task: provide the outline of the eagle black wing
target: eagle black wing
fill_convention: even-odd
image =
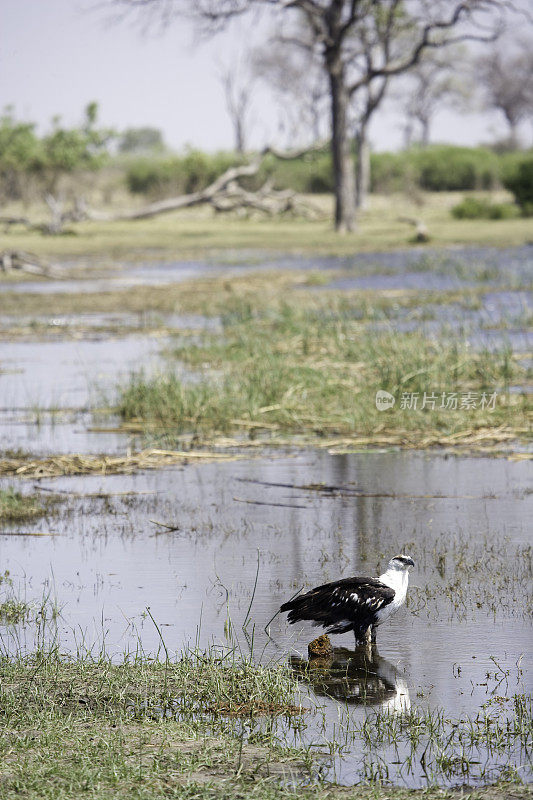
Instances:
[[[393,600],[396,591],[374,578],[352,577],[319,586],[306,593],[299,596],[281,606],[280,611],[289,611],[288,621],[292,623],[303,620],[309,620],[328,629],[327,633],[343,633],[353,629],[356,638],[361,638],[369,627],[375,623],[377,613]]]

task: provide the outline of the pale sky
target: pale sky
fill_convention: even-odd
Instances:
[[[37,122],[41,130],[45,129],[54,115],[59,114],[66,124],[80,122],[83,108],[92,100],[99,102],[99,124],[119,129],[134,126],[150,126],[162,129],[166,143],[177,150],[189,145],[208,150],[231,148],[233,144],[232,128],[225,109],[224,97],[217,74],[217,63],[228,62],[239,47],[238,32],[198,45],[189,22],[177,21],[161,35],[144,36],[129,21],[111,25],[108,11],[96,11],[92,0],[0,0],[0,108],[12,104],[17,118]],[[485,142],[504,134],[505,128],[496,115],[443,113],[434,122],[432,140],[469,144]],[[276,139],[276,113],[269,98],[258,90],[255,105],[251,144],[257,146]],[[370,133],[374,150],[396,149],[402,142],[401,121],[397,115],[390,113],[379,116]]]

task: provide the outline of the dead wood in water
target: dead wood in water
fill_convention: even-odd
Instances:
[[[56,277],[52,266],[46,263],[37,255],[23,251],[13,250],[5,250],[0,253],[0,272],[10,273],[15,272],[46,277]]]
[[[51,532],[40,532],[32,531],[34,532],[26,531],[10,531],[2,530],[2,536],[23,536],[40,537],[55,536],[59,534]]]
[[[233,501],[254,505],[269,506],[289,508],[304,509],[308,509],[310,506],[305,506],[294,504],[279,503],[273,502],[261,501],[250,499],[246,499],[237,497],[233,497]]]
[[[180,531],[180,527],[177,525],[170,525],[166,523],[157,520],[152,519],[148,520],[153,524],[154,524],[163,528],[163,531],[157,531],[154,536],[160,535],[161,533],[172,532]]]
[[[311,491],[327,497],[336,497],[387,498],[430,499],[498,499],[496,495],[458,495],[402,493],[396,492],[369,492],[345,485],[331,485],[319,483],[299,484],[263,481],[255,479],[238,477],[236,480],[257,485],[276,488],[283,488],[301,491]],[[255,502],[262,505],[279,505],[279,504],[254,501],[241,501],[245,502]],[[306,508],[302,506],[294,506],[300,508]]]
[[[107,499],[113,497],[145,496],[146,495],[151,496],[164,493],[156,490],[146,491],[132,491],[110,492],[92,492],[84,493],[63,489],[58,489],[42,486],[39,483],[33,484],[34,488],[43,492],[51,492],[55,494],[63,494],[75,498]]]

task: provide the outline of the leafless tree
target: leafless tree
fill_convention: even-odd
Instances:
[[[518,146],[518,126],[524,120],[533,117],[533,42],[530,38],[528,42],[524,40],[514,43],[514,47],[494,46],[490,51],[479,58],[475,64],[476,76],[481,85],[485,108],[501,112],[506,120],[509,132],[509,144],[513,147]]]
[[[464,108],[468,99],[473,94],[473,88],[467,68],[467,54],[463,47],[450,47],[445,50],[428,51],[420,61],[409,71],[396,94],[396,101],[405,119],[406,146],[410,145],[415,129],[419,128],[421,145],[427,146],[430,140],[431,126],[436,114],[445,108]]]
[[[314,34],[303,15],[298,22],[298,27],[289,34],[276,34],[253,54],[256,74],[264,80],[278,98],[291,139],[299,141],[303,137],[302,144],[310,139],[314,143],[324,139],[325,122],[328,118],[329,89],[327,80],[316,45]],[[364,204],[370,181],[370,157],[368,141],[368,128],[373,114],[379,107],[386,93],[389,79],[385,77],[368,84],[353,96],[349,111],[354,138],[357,168],[355,175],[355,201],[357,209]],[[362,35],[358,43],[354,34],[351,46],[365,52],[374,46],[366,37],[364,27],[358,32]],[[298,48],[291,46],[295,39],[299,42]]]
[[[292,20],[303,17],[313,36],[313,43],[328,82],[331,131],[331,145],[335,191],[335,224],[338,231],[354,230],[356,216],[354,164],[351,151],[350,106],[355,96],[379,80],[399,75],[411,69],[428,49],[442,48],[450,44],[471,39],[493,40],[503,17],[514,0],[117,0],[142,13],[156,8],[166,15],[193,13],[215,32],[232,20],[262,9],[278,15],[278,24],[290,32],[283,38],[287,46],[302,47],[302,40],[291,29]],[[398,29],[410,32],[408,37],[398,36]],[[360,42],[364,39],[368,45],[361,49]]]
[[[373,116],[380,106],[386,94],[390,81],[390,77],[386,76],[372,82],[365,86],[354,96],[359,102],[354,111],[355,117],[355,140],[356,162],[357,167],[355,175],[355,203],[357,210],[365,205],[370,186],[370,148],[368,138],[368,129]]]
[[[252,73],[247,73],[241,63],[234,63],[233,65],[223,66],[220,71],[220,81],[224,91],[226,106],[233,128],[236,153],[244,154],[246,149],[248,129],[250,122],[250,115],[254,86],[254,79]]]
[[[324,138],[324,124],[327,120],[327,109],[328,89],[324,73],[314,51],[311,32],[300,31],[301,41],[307,44],[299,48],[287,47],[282,35],[275,34],[263,45],[257,48],[252,56],[252,68],[258,79],[265,83],[274,96],[280,108],[280,128],[291,144],[316,143]]]

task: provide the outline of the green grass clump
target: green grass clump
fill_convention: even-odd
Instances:
[[[9,599],[0,603],[0,624],[5,625],[13,625],[26,620],[30,611],[30,608],[27,603],[13,599]]]
[[[58,502],[58,498],[54,497],[49,497],[44,501],[38,495],[25,495],[16,491],[12,486],[7,489],[0,489],[0,522],[7,522],[12,523],[29,521],[43,516],[48,513],[54,504]]]
[[[202,344],[182,344],[175,352],[175,357],[205,372],[200,382],[183,382],[172,372],[153,378],[135,374],[120,394],[119,411],[125,420],[141,420],[144,424],[176,432],[192,431],[225,432],[237,429],[270,429],[288,433],[339,434],[449,434],[461,429],[505,424],[526,425],[526,399],[519,395],[501,397],[494,410],[441,408],[442,393],[458,392],[459,406],[463,392],[476,392],[479,401],[483,393],[504,392],[510,383],[525,377],[509,351],[476,353],[457,337],[431,339],[419,333],[403,333],[386,328],[376,329],[359,321],[360,307],[342,305],[329,313],[282,303],[276,307],[253,307],[250,298],[235,302],[224,322],[224,335],[206,335]],[[385,413],[376,409],[375,397],[380,388],[396,396],[395,407]],[[417,409],[401,408],[403,393],[417,394]],[[434,396],[434,402],[422,409],[424,393]]]
[[[364,743],[366,784],[348,788],[319,781],[312,749],[286,745],[287,739],[296,742],[307,715],[290,716],[299,685],[287,666],[262,667],[231,652],[212,649],[206,652],[187,652],[161,662],[144,657],[125,657],[121,663],[112,663],[104,654],[95,660],[86,654],[71,660],[60,657],[57,650],[20,657],[0,659],[0,716],[3,722],[0,749],[2,798],[23,797],[29,800],[74,800],[84,796],[99,800],[160,800],[166,798],[209,800],[222,797],[261,800],[341,800],[356,797],[366,800],[447,800],[456,796],[428,778],[429,787],[416,791],[384,785],[377,755],[381,744],[406,740],[415,755],[425,754],[427,765],[441,775],[456,774],[455,764],[443,761],[453,759],[459,747],[465,763],[476,747],[490,745],[502,757],[513,756],[518,745],[532,746],[527,728],[528,702],[518,696],[508,722],[483,715],[471,721],[446,720],[441,712],[414,710],[405,715],[373,714],[357,725],[351,719],[346,737]],[[528,789],[510,769],[515,783],[468,791],[472,800],[528,797]],[[290,728],[278,727],[273,714],[290,714],[277,722]],[[343,743],[332,742],[333,751]]]
[[[88,657],[70,661],[61,659],[56,652],[0,661],[0,714],[4,724],[0,747],[2,797],[51,798],[159,798],[213,797],[226,782],[236,780],[234,788],[255,795],[265,780],[266,790],[259,797],[277,796],[269,776],[270,767],[304,770],[306,753],[280,746],[260,721],[254,722],[254,711],[266,716],[291,710],[296,683],[286,667],[265,669],[226,653],[211,652],[182,654],[176,661],[162,663],[145,658],[113,664],[104,657],[94,661]],[[244,699],[248,708],[239,711]],[[248,720],[243,729],[242,716]]]

